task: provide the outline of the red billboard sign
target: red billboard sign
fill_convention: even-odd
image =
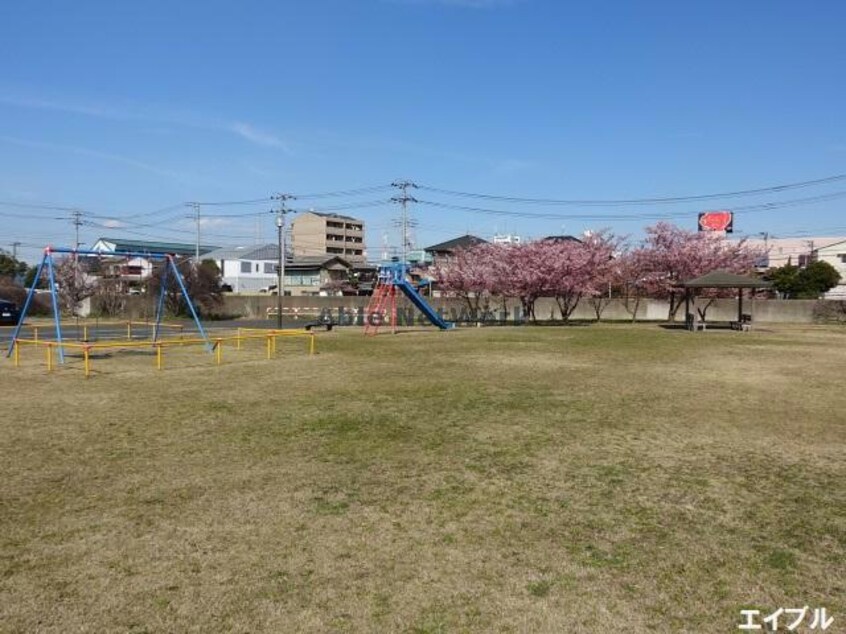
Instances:
[[[699,231],[719,231],[729,233],[733,233],[733,212],[723,210],[721,211],[712,211],[700,213],[698,217],[698,225]]]

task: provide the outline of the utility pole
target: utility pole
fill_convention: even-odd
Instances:
[[[71,222],[75,229],[75,250],[79,250],[80,242],[79,235],[80,227],[83,223],[82,220],[83,212],[80,210],[73,210],[71,213]]]
[[[194,212],[192,216],[196,223],[196,232],[195,255],[195,266],[199,266],[201,236],[201,205],[197,202],[186,203],[186,205],[192,208]]]
[[[15,241],[11,243],[12,251],[12,256],[14,260],[17,260],[17,249],[22,243],[18,241]]]
[[[292,195],[279,193],[271,198],[280,202],[277,209],[270,211],[276,214],[276,220],[278,244],[277,284],[277,328],[281,330],[282,324],[282,299],[284,292],[285,245],[284,226],[285,228],[285,215],[294,211],[287,207],[287,201],[296,198]]]
[[[418,188],[415,183],[408,181],[394,181],[391,186],[400,189],[401,195],[396,197],[392,197],[390,201],[401,204],[400,232],[401,234],[401,260],[404,265],[407,259],[407,252],[409,244],[409,228],[413,223],[409,218],[407,206],[409,202],[419,202],[414,198],[409,196],[407,192],[408,188]]]

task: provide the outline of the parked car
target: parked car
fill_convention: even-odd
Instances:
[[[0,299],[0,324],[5,325],[13,325],[17,324],[19,317],[19,311],[16,305],[12,302]]]

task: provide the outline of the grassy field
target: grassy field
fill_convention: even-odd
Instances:
[[[228,354],[219,368],[200,355],[169,360],[169,370],[157,374],[143,354],[94,362],[100,373],[86,382],[76,369],[47,375],[34,361],[15,370],[7,360],[0,369],[0,632],[172,632],[345,631],[452,632],[724,632],[737,631],[741,608],[826,607],[836,620],[829,632],[846,630],[846,329],[778,326],[767,332],[691,334],[647,325],[468,329],[448,333],[420,331],[364,339],[357,330],[321,335],[317,357],[292,348],[270,362],[248,351]]]

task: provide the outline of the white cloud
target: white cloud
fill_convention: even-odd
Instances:
[[[0,95],[0,104],[22,108],[32,109],[49,110],[94,117],[121,120],[132,119],[131,115],[114,110],[101,105],[91,104],[73,103],[65,101],[60,102],[36,98],[20,97],[5,95]]]
[[[236,122],[231,125],[231,130],[245,139],[256,144],[284,149],[285,151],[289,151],[286,145],[276,136],[271,133],[261,130],[247,123],[241,122]]]
[[[260,129],[251,124],[241,121],[227,121],[206,117],[195,113],[175,111],[157,111],[153,109],[140,110],[130,107],[116,108],[103,104],[84,103],[66,99],[54,100],[0,94],[0,104],[20,108],[53,111],[118,121],[144,121],[232,134],[257,145],[280,148],[290,153],[290,148],[277,136],[271,132]]]
[[[225,226],[231,224],[231,223],[227,218],[204,217],[201,216],[200,220],[200,224],[202,228],[212,228]]]
[[[102,223],[105,228],[113,229],[114,228],[121,228],[125,226],[125,223],[115,219],[108,219]]]
[[[54,151],[66,152],[83,156],[87,156],[130,166],[140,170],[145,171],[177,180],[185,180],[184,176],[172,171],[161,168],[154,165],[125,156],[77,146],[65,145],[6,136],[0,136],[0,142],[38,149],[44,149]]]

